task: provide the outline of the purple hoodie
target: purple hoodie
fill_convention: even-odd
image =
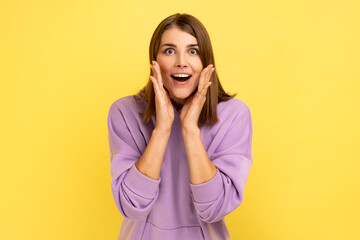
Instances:
[[[108,120],[109,140],[112,178],[111,187],[116,206],[124,217],[118,239],[138,240],[143,239],[168,240],[229,239],[229,234],[223,218],[238,207],[243,199],[245,187],[252,162],[252,121],[249,108],[243,101],[234,98],[218,104],[217,111],[219,122],[212,126],[206,125],[200,128],[202,140],[209,158],[217,168],[217,174],[208,182],[196,185],[191,184],[186,153],[181,131],[180,112],[174,109],[175,116],[170,136],[162,165],[160,179],[154,180],[147,177],[138,171],[134,164],[140,158],[148,143],[155,125],[155,116],[145,125],[138,113],[144,111],[146,104],[145,100],[136,101],[134,96],[127,96],[119,99],[112,104],[109,111]]]

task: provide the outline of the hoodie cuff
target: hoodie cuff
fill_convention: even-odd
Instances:
[[[134,164],[129,170],[126,175],[124,179],[124,184],[133,192],[141,197],[148,199],[153,199],[156,195],[156,193],[158,190],[161,179],[157,180],[152,179],[146,176],[139,171]]]
[[[206,203],[215,201],[221,193],[223,189],[223,184],[221,175],[218,169],[216,174],[212,179],[207,182],[201,184],[197,184],[195,185],[190,183],[191,188],[194,201],[198,203]]]

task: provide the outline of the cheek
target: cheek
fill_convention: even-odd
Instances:
[[[200,75],[202,70],[203,70],[203,66],[201,61],[202,60],[198,59],[193,63],[193,68],[196,73]]]
[[[160,65],[160,70],[163,77],[169,72],[169,68],[167,64],[165,63],[167,62],[159,61],[158,60],[159,67]]]
[[[160,67],[160,70],[163,83],[166,88],[170,87],[169,86],[169,69],[167,65],[160,61],[158,63]]]

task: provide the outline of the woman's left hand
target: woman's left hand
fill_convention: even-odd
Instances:
[[[183,106],[180,114],[180,118],[183,130],[192,130],[198,128],[198,120],[204,104],[206,99],[206,94],[208,89],[212,82],[210,82],[210,78],[214,70],[212,63],[205,68],[201,71],[200,78],[198,85],[198,89],[196,93],[187,98]]]

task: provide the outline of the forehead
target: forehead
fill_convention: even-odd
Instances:
[[[162,35],[160,44],[171,43],[177,45],[182,45],[197,44],[197,40],[195,37],[188,33],[176,27],[172,27],[172,28],[166,30]]]

